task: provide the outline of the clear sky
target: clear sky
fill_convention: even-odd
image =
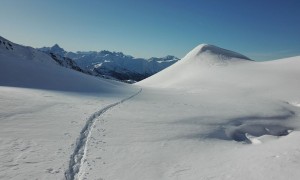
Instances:
[[[278,59],[279,58],[300,55],[300,0],[295,0],[0,0],[0,35],[14,42],[34,47],[51,46],[56,43],[68,51],[106,50],[123,52],[136,57],[149,57],[153,56],[160,57],[168,54],[182,57],[193,48],[199,44],[204,43],[212,44],[241,53],[253,59],[260,60]]]

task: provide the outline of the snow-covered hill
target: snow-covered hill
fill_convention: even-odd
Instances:
[[[176,88],[180,88],[182,83],[189,83],[189,85],[193,84],[197,85],[201,84],[200,80],[205,80],[209,81],[211,77],[216,79],[211,79],[212,83],[216,80],[225,78],[224,76],[216,77],[207,73],[211,72],[216,74],[224,69],[230,73],[230,70],[226,70],[237,64],[250,64],[256,63],[247,57],[238,53],[224,49],[220,48],[216,46],[205,44],[200,44],[187,54],[183,59],[172,66],[157,74],[145,80],[138,83],[139,84],[153,86],[164,87],[171,86]]]
[[[90,52],[77,52],[75,53],[71,52],[67,52],[56,44],[52,47],[43,47],[38,50],[45,52],[49,54],[51,53],[62,57],[69,58],[73,60],[78,64],[80,68],[95,75],[114,78],[120,80],[127,81],[125,80],[134,81],[139,81],[154,74],[171,65],[178,61],[179,59],[173,56],[168,56],[160,58],[151,58],[149,59],[137,58],[118,52],[103,51],[97,52],[94,51]]]

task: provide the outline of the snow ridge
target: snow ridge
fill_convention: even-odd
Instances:
[[[220,57],[222,57],[226,59],[238,58],[239,59],[252,61],[254,61],[249,58],[239,53],[229,50],[218,47],[213,45],[207,44],[200,44],[191,51],[185,56],[185,59],[191,59],[196,58],[206,53],[210,54],[211,55],[216,55]]]
[[[85,125],[81,131],[79,136],[76,141],[76,145],[74,151],[70,157],[69,166],[65,173],[65,176],[66,180],[71,180],[78,179],[78,175],[83,173],[80,173],[81,169],[81,166],[84,161],[83,160],[86,154],[87,148],[86,144],[91,135],[91,131],[96,119],[104,113],[111,108],[120,104],[136,96],[141,93],[142,89],[141,88],[138,92],[118,102],[111,104],[92,114],[88,119]]]

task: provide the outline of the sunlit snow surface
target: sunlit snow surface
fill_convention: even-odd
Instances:
[[[65,179],[70,160],[70,156],[74,151],[76,141],[88,119],[92,114],[127,97],[131,98],[109,109],[95,119],[86,141],[83,159],[79,165],[79,173],[74,175],[74,179],[137,180],[162,180],[235,179],[300,179],[300,135],[299,131],[300,115],[300,57],[290,58],[266,62],[255,62],[242,55],[209,45],[199,45],[184,58],[174,65],[134,86],[125,85],[108,81],[97,80],[63,71],[64,76],[72,76],[75,80],[63,81],[66,87],[62,89],[60,83],[55,90],[39,86],[18,88],[14,85],[0,87],[0,119],[1,125],[0,138],[0,179]],[[90,84],[86,84],[85,89],[78,88],[75,82],[82,82],[77,79],[86,78]],[[67,83],[72,84],[79,89],[74,92]],[[1,65],[10,65],[7,61],[0,59]],[[4,74],[1,73],[1,82],[5,82]],[[56,72],[55,67],[50,73]]]

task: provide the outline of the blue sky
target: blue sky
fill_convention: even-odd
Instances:
[[[174,55],[180,58],[200,43],[208,43],[239,52],[253,59],[260,60],[278,59],[279,58],[300,55],[300,0],[294,0],[200,0],[1,0],[0,13],[0,35],[14,42],[35,47],[50,46],[56,43],[68,51],[106,50],[123,52],[136,57],[144,57]]]

